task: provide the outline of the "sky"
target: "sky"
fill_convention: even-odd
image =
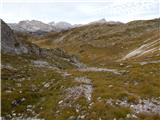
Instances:
[[[54,21],[55,22],[64,21],[68,22],[72,24],[83,24],[104,18],[108,21],[117,21],[126,22],[134,20],[139,20],[148,19],[159,18],[160,16],[160,0],[25,0],[0,0],[0,18],[4,20],[5,22],[10,23],[16,23],[22,20],[38,20],[47,23]]]

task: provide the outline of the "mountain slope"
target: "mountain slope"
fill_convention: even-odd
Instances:
[[[130,22],[126,24],[115,24],[111,25],[106,23],[102,24],[87,25],[64,32],[58,33],[59,34],[54,34],[50,33],[40,40],[35,42],[35,44],[36,44],[43,47],[49,47],[53,48],[58,46],[59,47],[63,48],[67,51],[74,54],[78,55],[82,61],[91,64],[110,64],[110,62],[116,61],[121,59],[135,49],[143,45],[144,44],[148,44],[155,41],[155,47],[158,47],[157,48],[154,52],[156,57],[157,54],[158,56],[158,51],[159,41],[158,43],[159,35],[159,29],[160,19],[153,19],[155,20],[141,21],[136,21]],[[144,54],[144,58],[146,54]]]
[[[133,21],[126,24],[116,24],[100,23],[92,24],[73,29],[63,32],[55,34],[50,33],[36,41],[34,43],[42,47],[52,48],[59,47],[65,49],[69,53],[76,55],[83,63],[90,67],[82,69],[80,73],[78,71],[74,71],[74,74],[81,76],[85,76],[91,79],[93,87],[92,97],[93,105],[89,106],[90,110],[86,110],[88,114],[85,118],[93,119],[106,119],[110,120],[123,118],[124,119],[152,119],[154,120],[159,119],[159,112],[154,112],[160,110],[160,102],[159,98],[160,94],[159,90],[160,84],[159,74],[160,62],[160,19],[155,19],[151,20],[143,20]],[[156,100],[156,104],[154,107],[152,100]],[[128,109],[122,108],[126,105]],[[112,113],[112,106],[113,108],[114,113]],[[135,111],[132,113],[130,110]],[[150,110],[153,109],[152,113]],[[154,108],[149,108],[152,106]]]
[[[17,37],[12,40],[12,36],[1,37],[10,41],[16,41],[23,42],[29,52],[25,53],[18,53],[2,52],[2,59],[2,117],[8,120],[13,119],[30,119],[61,120],[118,120],[122,119],[127,120],[160,120],[160,90],[159,92],[160,84],[159,74],[160,68],[159,39],[160,38],[159,31],[159,19],[153,19],[155,20],[141,21],[135,21],[125,24],[94,24],[83,26],[57,33],[50,32],[44,36],[33,36],[32,34],[20,33],[12,33]],[[66,53],[74,54],[74,56],[69,55]],[[5,32],[3,28],[1,32]],[[38,46],[34,45],[33,43],[37,44]],[[12,46],[15,48],[14,43]],[[67,53],[62,50],[63,48]]]

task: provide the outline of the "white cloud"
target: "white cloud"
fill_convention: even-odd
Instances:
[[[136,0],[104,0],[99,0],[101,1],[95,0],[87,0],[83,2],[85,0],[81,0],[81,2],[62,2],[62,0],[56,2],[52,0],[40,0],[41,2],[45,2],[45,3],[34,2],[36,1],[34,0],[28,0],[29,2],[30,3],[18,2],[23,0],[12,0],[5,0],[5,4],[3,1],[3,5],[1,8],[0,12],[1,18],[8,22],[17,22],[21,20],[27,19],[32,20],[30,19],[35,19],[40,20],[45,22],[56,21],[67,21],[73,23],[84,23],[103,18],[106,18],[106,20],[110,20],[121,21],[125,22],[137,19],[151,19],[156,17],[160,17],[160,12],[159,10],[160,2],[157,2],[157,0],[140,0],[142,1]],[[18,1],[14,4],[13,1]]]
[[[89,3],[100,2],[104,2],[102,3],[107,2],[111,2],[117,4],[127,3],[132,2],[132,3],[135,2],[143,2],[141,3],[148,2],[160,2],[160,0],[1,0],[1,2],[6,3],[20,3],[18,2],[25,3],[36,3],[34,2],[38,3],[42,3],[46,2],[47,3],[62,2],[73,2],[77,3],[78,1],[78,3],[82,2],[86,3],[91,2]]]

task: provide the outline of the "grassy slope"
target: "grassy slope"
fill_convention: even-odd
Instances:
[[[115,64],[112,62],[114,61],[121,58],[131,51],[143,44],[145,44],[143,42],[148,39],[153,38],[151,41],[153,41],[158,38],[160,37],[158,33],[159,33],[159,23],[160,23],[159,19],[154,19],[156,20],[144,21],[134,21],[126,24],[114,25],[103,24],[97,25],[90,25],[77,28],[57,34],[55,33],[51,33],[43,37],[39,40],[35,42],[36,44],[42,47],[54,48],[55,47],[61,47],[67,51],[68,52],[74,54],[79,57],[81,61],[90,65],[99,65],[103,64],[107,66],[111,64]]]
[[[8,65],[12,67],[13,68],[2,68],[2,116],[7,116],[7,114],[9,114],[13,111],[16,113],[22,113],[27,116],[35,116],[30,111],[26,111],[27,109],[27,105],[35,105],[34,111],[38,114],[39,113],[42,118],[50,119],[48,118],[50,117],[54,118],[54,114],[56,110],[56,107],[57,103],[62,96],[61,92],[62,92],[64,88],[72,85],[72,81],[65,78],[59,73],[55,70],[48,68],[44,67],[40,68],[36,67],[30,63],[33,60],[43,60],[48,62],[53,65],[53,64],[57,64],[57,63],[49,61],[45,58],[40,58],[37,56],[22,56],[2,54],[2,65]],[[12,101],[16,100],[20,100],[23,98],[27,99],[23,102],[17,103],[20,105],[11,105]],[[64,67],[69,68],[67,67],[72,65],[68,65],[64,62],[59,63]],[[50,83],[51,85],[47,88],[44,87],[44,82],[46,83]],[[39,107],[43,107],[42,111]],[[12,92],[7,92],[5,91],[10,91]],[[70,66],[69,69],[71,68]]]
[[[110,120],[122,118],[128,120],[125,114],[132,113],[131,109],[123,107],[106,105],[105,100],[109,98],[115,99],[122,99],[127,98],[131,102],[136,102],[139,97],[144,98],[155,98],[160,96],[159,87],[160,89],[160,78],[159,80],[160,63],[152,63],[141,66],[138,62],[143,61],[151,61],[160,59],[159,53],[154,53],[134,59],[130,59],[126,61],[116,62],[131,51],[143,44],[146,39],[153,38],[152,40],[159,38],[159,20],[150,21],[138,21],[119,26],[115,25],[95,25],[85,26],[60,33],[51,33],[47,36],[38,38],[32,37],[27,39],[34,42],[40,46],[50,48],[61,47],[70,53],[74,54],[80,58],[80,60],[88,65],[93,66],[115,68],[119,70],[125,70],[126,72],[121,75],[116,75],[111,73],[101,72],[81,72],[69,65],[66,65],[66,69],[72,76],[65,77],[53,70],[46,68],[38,68],[30,64],[30,60],[40,59],[47,60],[44,58],[38,58],[34,56],[22,56],[2,55],[2,64],[9,64],[17,70],[7,69],[2,69],[2,115],[5,116],[13,111],[17,113],[24,113],[28,116],[34,116],[30,112],[26,112],[26,107],[30,104],[35,105],[34,111],[39,114],[39,118],[44,118],[47,120],[65,120],[72,116],[77,116],[86,112],[86,120],[99,120],[99,118]],[[58,102],[63,99],[64,95],[63,90],[76,84],[73,79],[80,76],[86,76],[92,80],[93,87],[92,100],[93,105],[89,108],[89,104],[83,97],[75,101],[71,100],[72,106],[63,108],[58,107]],[[135,114],[138,116],[137,120],[156,120],[160,119],[160,115],[144,114]],[[20,105],[12,106],[11,102],[16,99],[22,98],[25,97],[26,101],[22,102]],[[50,82],[52,83],[49,88],[45,88],[42,84],[44,82]],[[76,113],[75,107],[77,104],[81,106],[80,112]],[[14,89],[11,94],[4,92],[10,88]],[[18,81],[19,78],[25,78],[25,80],[21,82]],[[35,92],[31,91],[31,86],[36,88]],[[23,87],[18,87],[16,83],[21,83]],[[58,40],[64,35],[63,42]],[[54,61],[46,60],[49,62],[54,64]],[[21,89],[22,94],[18,93]],[[100,97],[101,101],[96,100]],[[59,64],[67,63],[63,62]],[[30,76],[31,80],[28,80]],[[108,86],[112,85],[112,87]]]

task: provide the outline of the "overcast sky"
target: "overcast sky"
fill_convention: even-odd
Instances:
[[[0,13],[0,18],[1,18],[6,22],[11,22],[9,23],[18,22],[22,20],[39,20],[47,23],[53,21],[57,22],[60,21],[64,21],[69,22],[72,24],[86,23],[97,20],[103,18],[104,18],[108,21],[119,21],[126,22],[138,19],[151,19],[160,17],[160,0],[79,0],[75,2],[67,0],[56,0],[39,0],[38,2],[35,0],[26,0],[24,3],[24,0],[1,0]]]

